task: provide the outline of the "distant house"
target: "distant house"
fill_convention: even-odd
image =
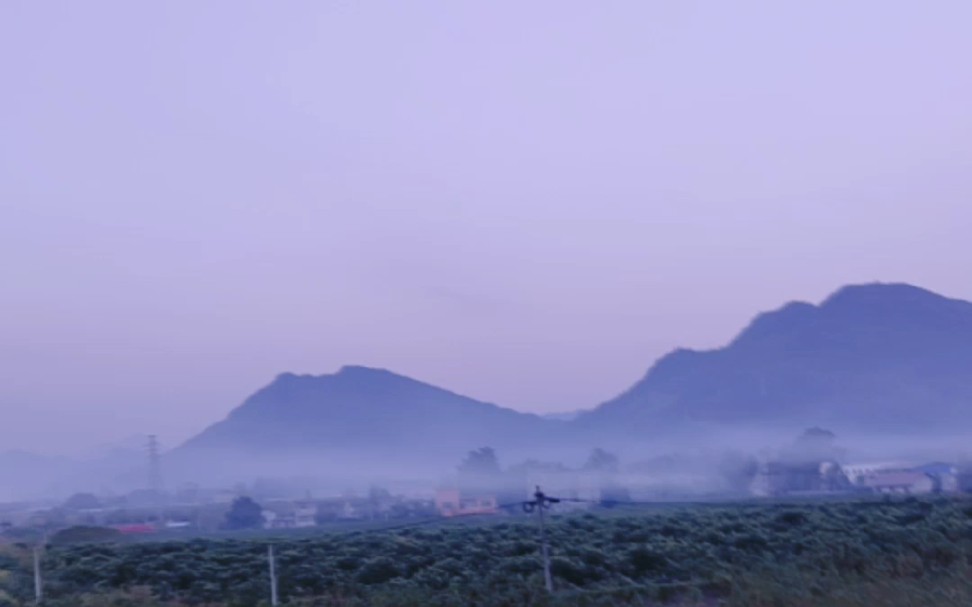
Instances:
[[[265,509],[260,512],[263,519],[263,527],[266,529],[273,529],[280,528],[283,524],[282,518],[276,511]]]
[[[959,477],[956,466],[942,462],[933,462],[918,466],[900,463],[878,463],[849,465],[844,468],[852,482],[856,485],[879,493],[902,493],[911,494],[953,492],[958,491]]]
[[[498,505],[495,495],[480,494],[476,495],[462,495],[459,489],[448,488],[437,490],[435,497],[435,509],[442,516],[453,516],[483,514],[493,514],[498,512]]]
[[[936,485],[935,479],[927,473],[917,470],[902,470],[900,471],[880,471],[864,477],[861,482],[862,486],[866,487],[878,493],[923,494],[934,492]]]
[[[863,463],[857,463],[845,464],[843,467],[844,472],[852,484],[862,486],[864,479],[875,474],[890,471],[898,471],[911,469],[911,465],[900,462],[867,462]]]
[[[951,493],[959,491],[959,471],[957,466],[943,462],[934,462],[915,467],[914,470],[922,472],[929,475],[933,480],[935,484],[934,492],[939,493]]]
[[[343,520],[354,520],[364,518],[364,515],[361,508],[353,503],[353,501],[348,499],[343,501],[339,507],[337,518]]]
[[[757,493],[772,496],[831,493],[851,489],[851,484],[840,465],[833,461],[807,461],[803,462],[773,461],[765,464],[761,474],[762,482]]]
[[[312,502],[292,502],[279,500],[268,502],[262,513],[264,520],[264,527],[270,529],[284,529],[313,527],[317,525],[318,506]]]
[[[296,506],[293,514],[294,520],[294,526],[297,528],[307,528],[317,526],[316,517],[318,513],[318,509],[316,505],[312,503],[303,503]]]

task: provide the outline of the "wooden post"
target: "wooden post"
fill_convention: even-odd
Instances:
[[[279,606],[278,597],[277,578],[276,574],[275,561],[273,546],[268,546],[268,556],[270,580],[271,602],[271,607],[275,607]]]
[[[39,544],[34,547],[33,556],[34,574],[35,604],[40,605],[43,599],[43,588],[41,566],[41,552],[42,546]]]

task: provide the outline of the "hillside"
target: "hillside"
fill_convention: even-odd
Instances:
[[[574,422],[607,431],[657,431],[694,423],[712,423],[750,427],[772,425],[794,426],[819,425],[864,432],[926,432],[944,428],[951,430],[972,430],[972,303],[950,299],[916,287],[900,284],[874,284],[844,287],[819,305],[793,303],[759,316],[726,347],[709,351],[676,350],[658,361],[641,380],[625,392]]]
[[[560,423],[482,402],[384,370],[347,365],[334,374],[318,376],[283,374],[250,397],[224,420],[209,427],[175,452],[178,458],[214,454],[232,454],[233,458],[252,458],[272,468],[274,460],[298,461],[315,460],[320,468],[335,465],[349,469],[379,465],[385,470],[415,466],[444,470],[452,469],[469,450],[484,446],[516,451],[542,437],[544,432]]]

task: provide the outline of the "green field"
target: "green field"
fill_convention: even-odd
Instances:
[[[892,501],[715,505],[603,511],[555,517],[548,526],[553,562],[554,596],[545,593],[535,523],[524,517],[399,529],[320,534],[316,536],[86,544],[49,547],[43,559],[47,605],[60,607],[162,605],[256,606],[269,604],[266,550],[271,542],[277,553],[281,604],[306,606],[397,605],[704,605],[791,606],[972,605],[972,502],[958,499],[908,499]],[[29,545],[8,544],[0,547],[0,606],[32,604],[33,592]]]

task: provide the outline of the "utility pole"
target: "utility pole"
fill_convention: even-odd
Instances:
[[[524,511],[529,514],[535,511],[538,512],[539,532],[546,590],[551,594],[553,593],[553,584],[550,566],[549,548],[545,528],[544,510],[549,508],[551,504],[560,502],[560,499],[547,497],[541,490],[538,485],[534,494],[534,500],[523,503]]]
[[[33,554],[34,578],[35,596],[35,605],[41,605],[43,598],[43,589],[41,567],[41,544],[39,544],[34,547]]]
[[[279,606],[278,597],[277,578],[276,574],[275,561],[273,547],[272,545],[268,547],[268,557],[270,581],[271,601],[271,606],[275,607]]]
[[[545,585],[547,592],[553,594],[553,585],[550,565],[549,548],[545,531],[544,512],[546,506],[543,495],[538,486],[535,495],[538,506],[537,510],[538,514],[540,532],[541,548],[543,561]]]
[[[157,436],[153,434],[148,436],[147,446],[148,466],[148,489],[158,494],[162,493],[163,487],[159,450],[159,446]]]

